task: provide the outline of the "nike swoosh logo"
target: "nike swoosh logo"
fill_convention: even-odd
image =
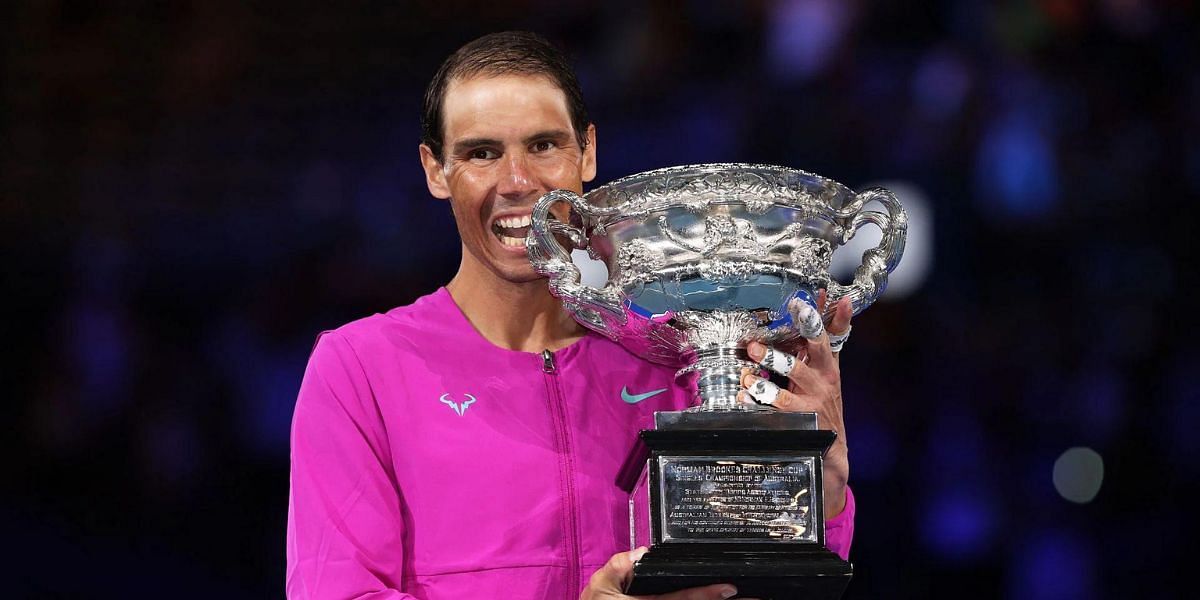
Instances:
[[[630,394],[626,387],[623,387],[621,393],[622,400],[626,403],[631,404],[635,404],[646,399],[667,391],[667,388],[664,388],[640,394]]]

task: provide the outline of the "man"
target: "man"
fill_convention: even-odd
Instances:
[[[408,305],[321,334],[301,386],[293,423],[291,496],[289,510],[287,593],[294,598],[617,598],[638,553],[618,551],[628,547],[628,495],[615,481],[640,429],[650,426],[655,410],[680,410],[692,402],[669,369],[637,359],[612,342],[582,328],[567,316],[527,259],[523,242],[534,202],[547,191],[560,188],[578,191],[596,175],[596,137],[572,70],[560,52],[530,33],[501,33],[474,40],[448,58],[427,89],[420,155],[431,194],[450,203],[463,247],[459,271],[445,287]],[[789,390],[766,389],[781,410],[820,410],[822,419],[842,432],[840,386],[836,360],[823,333],[806,348],[807,364],[798,360]],[[830,451],[825,473],[829,546],[845,557],[851,540],[853,504],[845,485],[848,474],[844,441]],[[661,598],[726,598],[736,593],[730,585],[713,585]],[[849,306],[840,306],[832,330],[849,328]],[[620,399],[625,388],[646,399],[632,404]]]

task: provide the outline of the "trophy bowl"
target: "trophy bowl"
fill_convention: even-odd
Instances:
[[[797,299],[816,307],[817,291],[827,289],[826,311],[843,297],[850,297],[855,315],[872,303],[885,289],[888,274],[897,266],[903,251],[908,217],[892,192],[878,187],[857,193],[835,181],[800,170],[778,166],[728,163],[669,167],[631,175],[606,184],[582,196],[566,190],[549,191],[535,205],[526,246],[533,267],[549,279],[549,288],[578,322],[622,344],[635,355],[678,368],[680,377],[695,373],[700,412],[760,410],[737,401],[741,368],[758,366],[746,359],[745,347],[751,340],[785,348],[800,343],[803,331],[790,317],[788,304]],[[883,231],[880,243],[866,252],[849,285],[832,281],[829,272],[832,253],[868,222]],[[602,289],[584,285],[564,243],[585,250],[608,267],[609,279]],[[571,213],[566,223],[552,216],[553,206],[567,202]],[[876,203],[884,210],[866,209]]]

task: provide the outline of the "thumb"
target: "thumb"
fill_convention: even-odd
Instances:
[[[648,550],[644,547],[640,547],[632,551],[614,554],[604,566],[593,574],[588,587],[598,592],[620,594],[631,577],[634,563]]]

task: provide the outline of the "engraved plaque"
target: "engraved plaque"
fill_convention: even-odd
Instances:
[[[763,456],[704,457],[686,456],[659,456],[662,538],[664,542],[785,542],[818,543],[818,532],[812,521],[812,515],[820,513],[815,505],[812,474],[816,462],[813,457]]]

